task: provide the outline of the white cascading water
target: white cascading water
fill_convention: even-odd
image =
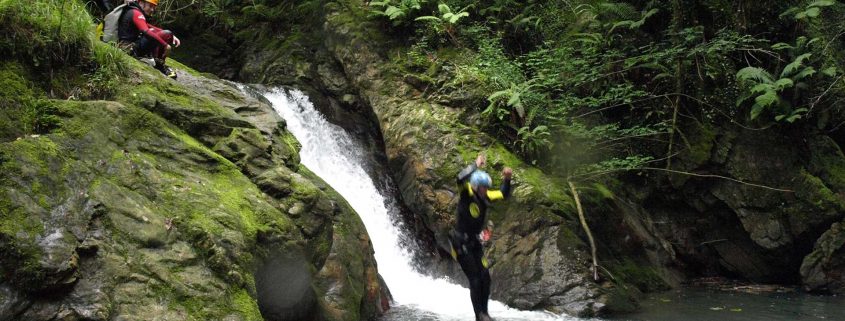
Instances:
[[[396,306],[420,317],[445,321],[460,320],[473,320],[474,316],[468,289],[441,279],[435,279],[417,273],[411,265],[411,254],[400,246],[399,232],[391,220],[393,199],[385,199],[362,166],[361,150],[350,136],[340,127],[330,123],[314,108],[304,93],[295,90],[275,89],[264,94],[279,114],[286,120],[288,129],[302,144],[300,155],[302,164],[322,178],[344,197],[357,212],[365,225],[373,244],[379,273],[384,279],[394,298]],[[498,320],[579,320],[571,317],[558,316],[543,312],[521,311],[509,308],[500,302],[490,301],[489,307],[491,316]]]

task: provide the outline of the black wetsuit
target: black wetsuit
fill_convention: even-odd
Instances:
[[[468,182],[472,172],[476,170],[475,165],[470,165],[458,174],[457,183],[460,196],[457,207],[457,224],[454,230],[450,232],[450,240],[452,247],[452,255],[457,260],[468,279],[470,288],[471,299],[477,319],[480,313],[487,314],[487,305],[490,292],[490,275],[488,269],[488,264],[483,252],[483,247],[480,241],[479,236],[486,222],[487,209],[490,203],[510,196],[511,185],[509,178],[503,181],[499,190],[487,190],[486,195],[480,195],[471,189]]]

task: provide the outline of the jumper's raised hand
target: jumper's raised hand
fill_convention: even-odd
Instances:
[[[502,172],[502,175],[504,179],[511,179],[513,172],[511,168],[507,167],[505,167]]]

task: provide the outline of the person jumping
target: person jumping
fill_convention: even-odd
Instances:
[[[449,234],[449,239],[451,246],[451,255],[457,260],[468,279],[472,304],[477,321],[491,321],[487,308],[490,292],[490,284],[491,280],[488,268],[488,262],[483,252],[483,247],[480,235],[487,219],[487,209],[493,202],[508,198],[511,191],[512,168],[505,167],[502,172],[503,181],[499,190],[491,190],[492,181],[489,175],[481,169],[486,162],[485,156],[481,153],[473,164],[469,165],[458,174],[457,184],[460,195],[457,207],[457,223],[455,227]]]

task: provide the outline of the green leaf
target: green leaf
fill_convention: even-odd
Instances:
[[[738,107],[744,102],[754,96],[754,94],[749,92],[747,93],[743,93],[737,100],[735,104],[736,107]]]
[[[810,18],[814,18],[819,16],[820,12],[820,8],[816,7],[811,7],[805,11],[806,16]]]
[[[768,91],[763,94],[756,97],[755,100],[755,105],[760,105],[763,107],[768,107],[776,103],[780,100],[780,97],[773,91]]]
[[[800,80],[813,75],[817,72],[816,71],[813,67],[807,67],[803,69],[803,70],[793,77],[793,79],[798,80]]]
[[[612,33],[616,28],[624,26],[630,27],[633,23],[633,21],[627,20],[623,21],[620,21],[616,23],[615,22],[609,31],[609,33]]]
[[[837,2],[833,0],[819,0],[809,4],[808,7],[825,7],[834,5]]]
[[[775,82],[774,86],[776,91],[781,91],[785,89],[790,88],[794,86],[794,81],[788,78],[782,78]]]
[[[751,80],[760,83],[773,83],[772,75],[765,70],[761,68],[757,67],[745,67],[737,72],[736,77],[739,80],[743,81],[747,81]]]
[[[652,9],[645,13],[644,13],[641,19],[633,23],[628,27],[631,29],[635,29],[640,27],[645,24],[645,21],[650,17],[655,14],[660,10],[657,9]]]
[[[444,3],[440,3],[438,6],[438,10],[439,10],[441,14],[452,13],[451,9],[448,5]]]
[[[467,12],[461,12],[455,15],[455,20],[465,17],[468,17],[469,15],[469,13]]]
[[[595,183],[594,186],[599,193],[605,198],[610,199],[612,199],[614,196],[613,192],[604,185],[599,183]]]
[[[764,106],[755,103],[752,107],[750,114],[751,120],[753,120],[757,118],[762,112],[764,110]]]
[[[810,52],[799,56],[792,62],[785,66],[780,76],[781,78],[785,78],[797,72],[802,65],[805,60],[812,56]]]
[[[752,94],[760,94],[769,91],[775,91],[775,85],[764,83],[760,84],[758,84],[753,87],[752,88],[749,92]]]
[[[795,16],[793,15],[801,9],[797,7],[792,7],[790,8],[779,15],[780,19],[781,18],[788,16]]]
[[[771,46],[772,49],[777,50],[789,49],[793,49],[796,48],[789,44],[781,42],[782,43],[778,43]]]
[[[516,106],[521,105],[521,96],[519,92],[516,92],[512,94],[507,102],[507,105],[512,106]]]
[[[430,21],[441,22],[442,20],[441,18],[434,16],[422,16],[414,19],[414,21]]]
[[[404,15],[405,13],[400,8],[393,6],[388,6],[390,7],[386,8],[385,13],[389,18],[390,20],[394,20]]]
[[[838,72],[837,67],[828,67],[830,68],[825,68],[821,73],[826,76],[832,77],[836,76]]]
[[[503,91],[498,91],[494,93],[487,97],[487,100],[491,102],[493,102],[499,98],[510,93],[510,90],[501,90]]]
[[[515,106],[515,109],[518,115],[521,119],[524,119],[525,117],[525,112],[524,107],[520,104]]]

